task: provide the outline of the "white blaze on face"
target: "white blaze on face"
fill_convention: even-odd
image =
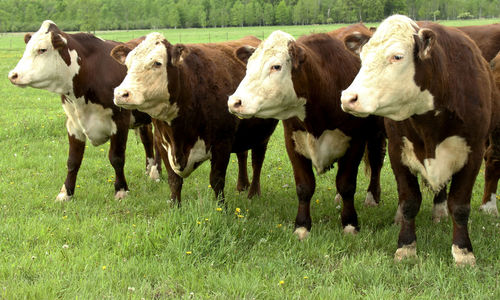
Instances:
[[[363,46],[360,55],[362,63],[362,67],[354,80],[348,88],[342,92],[342,109],[357,116],[365,116],[372,114],[387,117],[397,121],[406,119],[415,114],[422,114],[434,108],[433,97],[427,90],[423,91],[417,85],[414,79],[415,74],[414,51],[415,43],[414,36],[417,32],[418,25],[406,16],[396,15],[388,18],[382,22],[366,45]]]
[[[437,145],[434,158],[428,158],[424,159],[423,164],[418,159],[414,151],[413,143],[403,136],[403,146],[401,156],[402,163],[409,168],[412,172],[421,174],[434,192],[437,192],[450,180],[452,175],[461,170],[467,161],[469,153],[472,151],[463,137],[456,136],[452,136],[447,138]]]
[[[293,132],[292,137],[295,143],[295,151],[312,161],[313,165],[318,173],[321,174],[325,172],[326,168],[330,167],[336,160],[344,155],[348,148],[351,137],[347,136],[339,129],[333,130],[325,130],[320,137],[316,138],[310,133],[303,131],[297,131]]]
[[[73,78],[79,71],[80,66],[77,61],[78,57],[76,50],[70,50],[69,54],[71,61],[69,67],[59,53],[59,51],[53,47],[51,39],[54,33],[47,31],[50,25],[55,23],[51,21],[44,21],[38,31],[32,35],[26,46],[23,56],[14,69],[10,71],[9,76],[14,73],[18,75],[13,83],[22,87],[28,86],[41,89],[60,94],[67,94],[73,92]],[[66,42],[65,38],[61,36],[62,40]]]
[[[264,41],[259,46],[248,60],[246,74],[235,92],[229,99],[228,103],[230,112],[245,118],[253,117],[283,119],[287,119],[293,117],[297,117],[302,120],[305,118],[305,107],[306,99],[297,97],[293,85],[291,73],[292,69],[292,64],[288,46],[289,42],[296,40],[290,35],[281,31],[275,31]],[[235,107],[231,104],[241,99],[241,106]]]
[[[170,123],[176,117],[178,112],[178,108],[176,103],[170,104],[170,94],[168,88],[167,64],[168,60],[166,47],[162,42],[166,39],[159,33],[150,33],[140,44],[127,55],[125,62],[128,69],[127,74],[123,81],[115,90],[115,104],[130,109],[136,109],[148,113],[153,117]],[[121,96],[125,93],[129,95],[125,98]]]
[[[178,162],[172,151],[172,148],[163,135],[163,139],[162,146],[167,152],[169,160],[169,164],[175,173],[184,178],[188,177],[195,169],[198,165],[207,160],[211,159],[212,155],[210,150],[206,148],[206,145],[203,139],[199,138],[190,150],[187,161],[186,165],[183,170],[182,167]]]

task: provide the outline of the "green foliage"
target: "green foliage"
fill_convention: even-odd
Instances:
[[[500,16],[500,5],[498,1],[488,0],[156,0],[150,1],[110,0],[3,0],[0,10],[0,32],[36,31],[43,20],[50,19],[54,21],[64,30],[76,30],[87,31],[123,29],[176,28],[244,26],[279,25],[296,25],[353,22],[375,22],[395,13],[406,14],[417,20],[450,19],[466,19],[474,16],[491,18]]]

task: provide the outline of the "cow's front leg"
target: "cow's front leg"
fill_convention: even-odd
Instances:
[[[238,192],[241,192],[245,190],[249,187],[250,183],[249,182],[247,170],[247,163],[248,151],[246,151],[242,152],[236,153],[238,162],[238,173],[237,186],[236,188]]]
[[[498,182],[500,178],[500,146],[494,144],[495,141],[490,140],[490,145],[489,145],[485,155],[485,181],[483,197],[481,207],[480,205],[480,210],[486,213],[498,216],[498,212],[496,194]],[[499,140],[498,134],[495,130],[496,135]]]
[[[116,133],[112,137],[111,135],[110,148],[108,154],[109,160],[115,171],[115,177],[116,177],[114,185],[115,189],[115,199],[122,199],[126,197],[128,193],[128,188],[125,177],[124,172],[125,156],[125,152],[128,135],[128,130],[126,126],[117,126],[118,128]]]
[[[160,177],[158,162],[155,156],[154,151],[155,148],[152,130],[152,124],[147,124],[139,127],[139,134],[145,151],[146,157],[146,173],[152,180],[159,181]]]
[[[338,170],[336,180],[336,184],[337,190],[341,197],[343,205],[341,215],[341,222],[345,233],[355,234],[359,231],[359,227],[357,215],[354,204],[354,196],[356,189],[356,182],[358,169],[364,152],[364,141],[352,140],[349,148],[343,157],[338,160]]]
[[[260,196],[261,194],[260,180],[261,172],[262,168],[269,139],[263,143],[257,146],[252,149],[252,180],[248,195],[248,198],[251,198],[256,195]]]
[[[67,174],[66,179],[59,193],[56,198],[55,202],[61,202],[70,200],[74,193],[77,174],[81,165],[85,149],[85,140],[82,141],[76,138],[75,136],[68,133],[69,146],[69,150],[67,162]]]
[[[367,142],[367,149],[368,164],[370,171],[370,180],[364,204],[368,206],[376,206],[379,204],[380,200],[381,189],[380,184],[380,179],[381,169],[382,169],[386,151],[386,138],[382,132],[378,132],[375,136],[369,138]]]
[[[439,223],[442,219],[447,217],[448,215],[447,200],[447,188],[445,185],[438,193],[434,195],[433,202],[432,218],[435,223]]]
[[[476,149],[471,151],[466,165],[460,171],[453,175],[448,198],[448,208],[453,221],[453,233],[452,254],[456,264],[460,266],[463,265],[475,266],[475,258],[468,232],[468,220],[470,212],[470,203],[474,182],[479,171],[482,160],[482,152]]]
[[[211,161],[210,179],[210,184],[215,194],[215,197],[222,203],[224,203],[224,191],[226,171],[230,157],[230,147],[223,146],[214,148],[214,149]]]

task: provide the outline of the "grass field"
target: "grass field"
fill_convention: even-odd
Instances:
[[[168,201],[169,191],[165,175],[159,183],[150,181],[144,174],[144,152],[136,137],[130,132],[127,151],[126,174],[131,192],[125,200],[115,201],[113,195],[113,170],[107,159],[108,144],[98,147],[88,146],[78,178],[76,191],[72,201],[63,204],[53,202],[66,175],[67,141],[64,124],[65,118],[58,96],[44,91],[14,87],[7,80],[7,72],[14,67],[24,50],[23,34],[7,34],[0,37],[0,170],[0,299],[104,298],[121,299],[209,298],[230,299],[359,299],[500,299],[500,219],[478,212],[483,186],[483,170],[479,175],[473,194],[469,231],[477,260],[476,268],[455,268],[451,254],[451,220],[434,225],[431,220],[432,194],[425,192],[421,210],[417,218],[418,259],[397,264],[393,262],[399,228],[392,224],[397,205],[396,184],[387,158],[382,177],[382,204],[375,208],[363,207],[367,181],[361,170],[355,198],[362,230],[357,236],[344,236],[340,224],[340,207],[333,203],[335,171],[317,177],[317,187],[312,203],[313,227],[309,238],[300,243],[292,233],[297,204],[292,170],[284,149],[281,124],[271,139],[263,169],[262,197],[249,201],[245,193],[239,194],[235,191],[237,173],[236,156],[232,156],[226,182],[227,210],[219,211],[208,183],[209,164],[205,163],[184,182],[182,208],[177,208]],[[173,42],[207,42],[232,39],[251,34],[264,38],[277,27],[161,30]],[[278,28],[296,35],[332,30],[340,25]],[[103,38],[125,40],[146,34],[151,31],[97,32]],[[469,25],[500,20],[478,20],[459,23]]]

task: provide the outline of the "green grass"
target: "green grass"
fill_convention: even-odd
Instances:
[[[356,236],[344,236],[340,224],[340,209],[333,201],[335,190],[333,171],[317,177],[317,188],[312,203],[313,229],[308,239],[300,243],[292,233],[297,204],[292,170],[284,149],[281,124],[272,137],[263,170],[262,197],[247,201],[245,193],[239,194],[235,191],[237,173],[236,156],[231,157],[226,183],[227,210],[219,212],[208,184],[209,163],[205,163],[184,182],[183,207],[177,208],[168,201],[169,191],[165,176],[160,183],[151,182],[144,174],[144,152],[135,135],[130,133],[127,148],[126,174],[131,192],[128,198],[117,202],[113,197],[113,170],[107,159],[108,145],[88,148],[78,177],[76,193],[72,201],[63,204],[54,202],[66,174],[67,145],[63,114],[58,96],[40,90],[16,88],[9,83],[6,75],[22,55],[24,47],[21,34],[0,36],[0,106],[0,299],[109,298],[117,299],[214,298],[282,299],[286,298],[347,299],[367,298],[372,299],[500,299],[500,219],[478,212],[483,185],[482,170],[473,191],[470,233],[477,259],[476,268],[456,268],[451,257],[451,220],[435,225],[431,220],[431,194],[425,191],[422,208],[417,218],[418,259],[395,265],[393,259],[399,228],[392,223],[397,204],[396,184],[387,158],[382,177],[382,202],[379,207],[369,208],[362,206],[368,182],[361,171],[358,177],[357,207],[362,231]],[[177,30],[162,31],[174,42],[181,36],[182,42],[207,42],[208,31],[214,41],[235,38],[249,34],[266,35],[277,27],[239,28]],[[333,26],[279,27],[296,35],[331,30]],[[135,32],[98,32],[101,37],[127,40],[150,31]]]

